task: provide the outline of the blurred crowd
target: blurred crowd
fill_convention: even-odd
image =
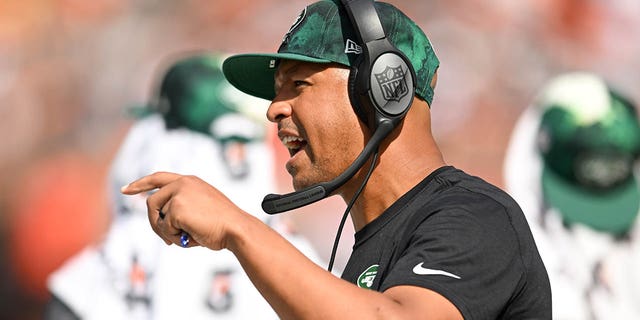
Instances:
[[[47,294],[45,283],[48,274],[88,243],[100,241],[109,224],[109,205],[105,196],[107,168],[131,123],[123,114],[126,107],[148,100],[157,65],[166,56],[176,51],[207,50],[222,52],[275,51],[290,21],[309,0],[172,1],[142,0],[131,1],[115,0],[7,0],[0,2],[0,137],[0,272],[0,309],[4,319],[39,319]],[[574,70],[596,72],[635,101],[640,101],[640,16],[640,2],[636,0],[490,0],[482,1],[436,0],[425,1],[389,0],[416,21],[429,36],[441,61],[438,84],[432,109],[434,133],[449,163],[504,187],[502,170],[507,144],[516,120],[545,82],[556,74]],[[321,255],[327,259],[342,205],[329,199],[298,211],[291,218],[298,229],[313,242]],[[288,176],[282,167],[283,151],[278,147],[275,168],[280,192],[290,191]],[[342,240],[338,262],[348,254],[350,235]]]

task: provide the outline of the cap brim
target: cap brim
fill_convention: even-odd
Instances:
[[[274,76],[276,69],[278,60],[292,60],[316,63],[330,63],[333,61],[296,54],[288,53],[275,53],[271,54],[241,54],[228,57],[223,63],[222,69],[225,76],[232,85],[241,91],[250,95],[272,101],[275,96],[274,85]]]
[[[579,223],[585,224],[597,230],[603,231],[618,235],[627,232],[632,226],[638,214],[640,203],[640,192],[637,181],[635,178],[611,191],[597,193],[588,191],[573,185],[554,173],[549,168],[544,167],[542,177],[542,187],[545,198],[552,207],[557,209],[568,224]]]

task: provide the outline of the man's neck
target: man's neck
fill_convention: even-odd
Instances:
[[[409,161],[400,165],[397,163],[390,169],[385,169],[382,161],[373,173],[365,188],[351,210],[351,216],[356,232],[378,217],[395,202],[419,183],[431,173],[442,166],[446,165],[439,153],[429,155],[425,155],[420,159],[421,165]],[[351,199],[343,197],[347,204]],[[430,160],[425,163],[426,158]]]

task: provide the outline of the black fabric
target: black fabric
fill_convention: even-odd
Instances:
[[[378,265],[373,282],[360,283],[361,287],[371,283],[370,289],[382,292],[394,286],[407,285],[423,287],[437,292],[445,297],[457,307],[466,319],[551,319],[551,294],[548,276],[522,211],[514,200],[503,191],[479,178],[471,176],[453,167],[444,167],[435,171],[390,207],[383,214],[356,233],[353,252],[341,278],[357,284],[366,277],[363,273],[374,265]],[[436,270],[445,274],[415,274],[414,269],[420,273],[429,273]]]
[[[43,320],[80,320],[80,318],[63,302],[57,297],[53,295],[46,305],[43,316]]]

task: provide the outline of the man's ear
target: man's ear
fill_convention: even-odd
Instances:
[[[430,84],[431,89],[434,91],[437,84],[438,72],[437,68],[434,74],[434,75]]]

